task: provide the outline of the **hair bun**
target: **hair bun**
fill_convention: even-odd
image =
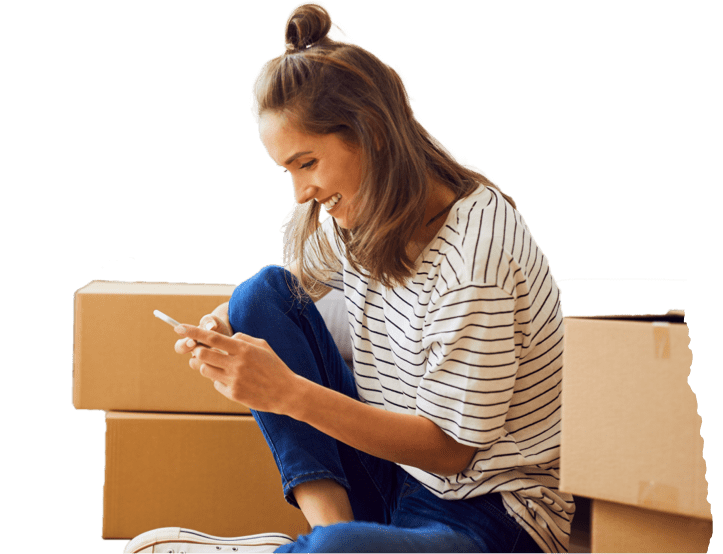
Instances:
[[[328,13],[323,7],[316,4],[306,4],[297,8],[292,14],[287,22],[286,29],[286,47],[288,51],[297,51],[302,50],[318,43],[326,37],[331,28],[331,19]]]

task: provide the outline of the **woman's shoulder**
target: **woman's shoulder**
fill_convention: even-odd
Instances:
[[[439,263],[451,268],[457,282],[461,283],[496,284],[507,271],[511,257],[509,238],[515,231],[518,214],[499,192],[488,186],[481,186],[471,194],[457,202],[451,211],[439,235],[438,247]]]
[[[469,250],[477,249],[480,241],[498,242],[502,243],[504,239],[505,229],[516,216],[516,211],[497,190],[488,186],[481,186],[470,195],[460,200],[455,206],[447,222],[447,230],[458,238],[458,242]]]

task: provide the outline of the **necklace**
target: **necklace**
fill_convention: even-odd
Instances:
[[[459,199],[460,198],[456,198],[438,213],[434,216],[425,224],[425,228],[426,228],[446,214]],[[414,257],[421,255],[427,243],[422,243],[415,241],[411,241],[408,247],[413,247],[416,252],[413,256]]]
[[[451,209],[453,205],[457,202],[457,198],[454,199],[454,200],[441,211],[433,217],[426,223],[425,227],[429,227],[432,223],[439,219],[444,214]]]

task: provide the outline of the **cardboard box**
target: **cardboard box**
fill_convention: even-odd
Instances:
[[[565,347],[563,363],[561,489],[576,495],[701,519],[712,520],[707,494],[703,448],[696,398],[688,383],[692,355],[689,349],[688,330],[680,314],[666,317],[590,318],[565,318]]]
[[[590,510],[591,500],[580,496],[574,496],[575,506],[575,513],[572,521],[568,547],[568,552],[572,554],[591,553],[590,523]]]
[[[170,326],[155,317],[153,311],[158,309],[180,322],[197,323],[201,317],[229,299],[234,289],[232,285],[179,284],[159,283],[130,283],[95,281],[75,292],[75,305],[73,380],[73,403],[76,408],[105,410],[207,413],[249,413],[248,408],[229,400],[217,392],[210,381],[188,366],[189,355],[177,355],[173,349],[177,336]]]
[[[283,497],[281,480],[272,455],[252,416],[234,415],[217,416],[209,415],[121,413],[108,412],[106,416],[106,464],[104,498],[103,539],[130,539],[146,531],[161,527],[184,527],[219,536],[238,536],[266,532],[282,532],[294,537],[308,532],[309,527],[301,511],[287,504]]]
[[[654,510],[593,499],[591,507],[591,552],[707,552],[712,533],[712,522],[708,520],[670,514]]]

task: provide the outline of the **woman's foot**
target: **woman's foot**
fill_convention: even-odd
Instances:
[[[185,553],[238,552],[272,552],[280,546],[293,542],[292,538],[284,534],[278,533],[271,533],[229,538],[213,536],[193,530],[176,527],[169,527],[152,530],[139,535],[129,542],[123,553],[155,553],[162,552]]]

